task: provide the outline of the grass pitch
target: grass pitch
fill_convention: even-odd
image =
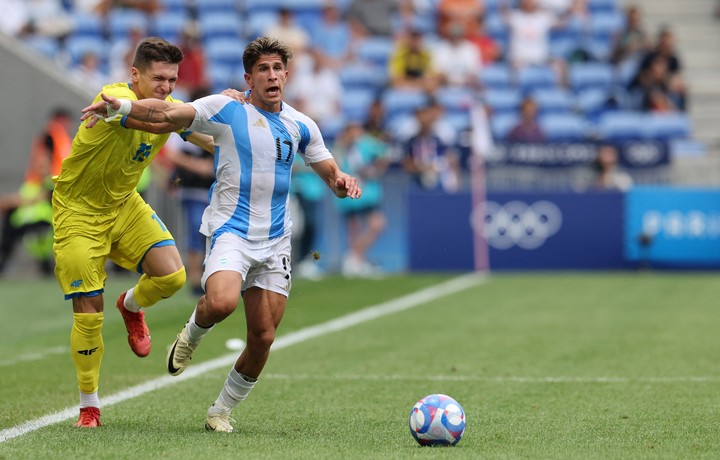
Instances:
[[[308,458],[568,458],[717,458],[720,447],[720,375],[716,273],[557,274],[495,274],[468,289],[334,332],[327,330],[274,351],[259,384],[235,413],[237,433],[209,433],[204,430],[204,413],[219,391],[231,365],[214,366],[192,378],[176,381],[102,408],[103,427],[93,430],[75,430],[73,417],[0,442],[0,458]],[[2,320],[0,327],[0,440],[24,424],[77,405],[74,370],[67,348],[72,314],[54,280],[0,281]],[[108,400],[126,390],[163,377],[165,350],[188,317],[196,300],[183,292],[146,312],[153,339],[152,355],[140,360],[128,348],[122,320],[114,308],[115,298],[135,279],[117,277],[106,289],[105,354],[101,376],[101,399]],[[279,337],[442,283],[451,275],[413,275],[366,281],[331,278],[320,282],[296,281]],[[456,398],[466,411],[467,429],[459,444],[451,448],[420,448],[408,432],[407,417],[416,399],[431,393],[446,393]],[[240,310],[215,329],[200,346],[188,371],[230,354],[224,344],[228,338],[245,336]]]

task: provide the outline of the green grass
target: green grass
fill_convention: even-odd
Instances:
[[[215,400],[230,366],[103,408],[103,427],[96,430],[73,430],[71,419],[0,443],[0,458],[329,458],[510,458],[620,458],[718,458],[720,423],[718,348],[717,273],[561,273],[553,274],[497,274],[485,283],[416,307],[276,350],[252,396],[235,411],[237,433],[208,433],[203,429],[205,409]],[[67,351],[13,364],[10,360],[68,345],[71,305],[63,300],[55,281],[0,281],[2,311],[0,376],[0,431],[77,404],[74,370]],[[117,278],[107,289],[108,310],[104,328],[105,356],[101,377],[101,398],[163,375],[165,349],[191,312],[195,300],[183,292],[147,311],[155,349],[147,359],[137,359],[128,348],[121,319],[112,306],[116,297],[133,279]],[[331,279],[317,283],[296,281],[279,335],[285,334],[440,283],[451,276],[417,275],[366,281]],[[419,448],[408,433],[407,416],[416,399],[431,393],[448,393],[466,409],[467,431],[454,448]],[[221,324],[207,337],[193,359],[193,365],[227,354],[225,339],[244,336],[244,320],[239,312]]]

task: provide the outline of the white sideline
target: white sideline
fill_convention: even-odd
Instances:
[[[455,278],[441,284],[432,286],[402,297],[357,311],[323,323],[296,331],[277,338],[274,343],[272,349],[277,350],[333,332],[339,331],[386,315],[402,311],[469,288],[484,283],[487,277],[473,273]],[[190,379],[216,369],[232,365],[239,354],[234,352],[211,360],[191,366],[182,374],[176,377],[163,376],[129,388],[109,396],[102,398],[102,406],[106,407],[135,398],[151,391]],[[41,417],[7,429],[0,431],[0,443],[29,433],[44,427],[65,421],[76,417],[78,413],[78,405]]]
[[[0,360],[0,367],[9,366],[25,362],[39,360],[45,358],[49,355],[66,353],[69,350],[67,346],[58,346],[46,349],[40,352],[32,352],[20,355],[8,360]]]

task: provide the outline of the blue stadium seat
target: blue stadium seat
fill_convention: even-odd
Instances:
[[[127,9],[112,9],[108,15],[107,23],[109,27],[110,36],[112,41],[118,41],[127,37],[132,29],[141,29],[145,31],[149,30],[149,16],[139,10]]]
[[[174,43],[178,42],[183,30],[188,22],[188,15],[183,11],[173,12],[175,11],[159,14],[152,18],[150,29],[153,34]]]
[[[376,37],[369,37],[356,44],[356,53],[357,57],[370,63],[382,66],[386,66],[394,48],[394,43],[392,39],[387,37],[374,36]]]
[[[342,67],[339,71],[340,79],[342,84],[345,89],[361,88],[378,90],[386,84],[388,80],[388,75],[384,68],[360,62],[352,62]]]
[[[49,37],[37,35],[34,35],[22,40],[22,41],[33,49],[41,53],[48,58],[53,58],[57,57],[60,49],[60,46],[58,40]]]
[[[89,36],[71,36],[66,39],[65,45],[65,49],[71,61],[71,66],[75,66],[80,61],[84,54],[91,52],[93,53],[102,59],[107,56],[110,46],[106,41]]]
[[[388,118],[393,118],[400,115],[409,114],[424,105],[428,102],[428,97],[426,93],[420,90],[398,89],[388,88],[382,95],[382,103]]]
[[[243,40],[235,38],[216,38],[205,42],[205,52],[206,58],[209,62],[224,65],[243,68],[242,61],[242,57],[246,43]]]
[[[102,38],[104,37],[105,29],[104,19],[99,15],[83,13],[82,12],[74,11],[71,16],[73,23],[73,35],[78,36],[88,36]]]
[[[266,12],[272,12],[277,13],[278,10],[283,7],[284,0],[244,0],[244,7],[245,11],[249,13]]]
[[[243,78],[241,74],[242,70],[233,65],[220,62],[209,61],[207,68],[208,74],[212,87],[212,92],[220,92],[230,87],[237,87],[235,84],[238,80]]]
[[[646,135],[645,121],[645,116],[641,112],[631,111],[609,111],[602,114],[599,119],[597,127],[598,133],[602,139],[609,141],[618,141],[643,139]]]
[[[686,113],[663,113],[661,114],[649,114],[645,116],[645,131],[644,135],[646,139],[661,141],[666,141],[678,139],[687,139],[691,137],[691,122]]]
[[[513,113],[508,113],[493,115],[490,121],[490,125],[493,137],[496,140],[501,140],[505,139],[512,128],[519,122],[520,118],[517,112]]]
[[[611,94],[608,90],[601,88],[589,88],[576,93],[576,107],[589,119],[594,120],[598,118],[601,113],[605,110]]]
[[[238,0],[200,0],[195,2],[194,2],[197,6],[198,13],[201,14],[205,13],[218,12],[226,14],[238,13]]]
[[[542,114],[559,113],[567,113],[573,110],[575,105],[575,99],[571,93],[567,90],[562,88],[557,87],[555,88],[546,88],[537,90],[532,93],[532,97],[538,105],[539,111]]]
[[[552,67],[548,66],[528,66],[518,70],[517,75],[518,84],[522,90],[528,92],[540,88],[549,88],[556,87],[558,83],[558,79],[556,74]]]
[[[508,65],[501,63],[494,63],[481,68],[479,76],[479,82],[486,88],[507,88],[513,86],[513,74]]]
[[[457,111],[458,112],[447,113],[443,115],[442,119],[457,132],[461,132],[466,130],[471,127],[471,122],[470,113],[467,111],[463,112]]]
[[[625,19],[622,13],[618,12],[604,12],[590,15],[590,31],[594,37],[606,40],[611,41],[613,36],[624,26]]]
[[[204,40],[214,39],[223,37],[234,38],[239,38],[243,36],[243,25],[239,15],[217,12],[199,14],[198,22],[201,34]]]
[[[363,122],[367,119],[370,107],[374,100],[375,100],[376,94],[373,89],[355,89],[344,91],[341,102],[342,112],[345,119]]]
[[[553,113],[539,116],[539,123],[547,141],[556,142],[583,141],[587,139],[590,134],[588,121],[582,116],[571,113]]]
[[[474,93],[472,89],[465,87],[454,87],[446,86],[438,89],[435,96],[437,101],[444,109],[446,113],[450,114],[458,112],[467,113],[473,102],[474,98]]]
[[[245,37],[250,40],[263,35],[266,29],[278,23],[278,14],[276,10],[267,10],[262,9],[258,10],[249,10],[248,14],[245,20]]]
[[[521,90],[512,88],[501,89],[487,89],[484,93],[484,100],[486,104],[491,110],[493,114],[516,112],[520,105],[522,98]]]
[[[612,65],[606,62],[589,62],[585,63],[576,63],[571,65],[569,69],[569,78],[571,87],[576,92],[589,88],[600,88],[609,89],[614,80],[614,71]]]
[[[602,13],[613,12],[618,10],[618,0],[588,0],[588,8],[591,14]]]

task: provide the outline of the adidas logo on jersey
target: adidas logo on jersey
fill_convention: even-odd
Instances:
[[[267,126],[264,120],[263,119],[259,119],[252,125],[262,128],[267,128]]]

